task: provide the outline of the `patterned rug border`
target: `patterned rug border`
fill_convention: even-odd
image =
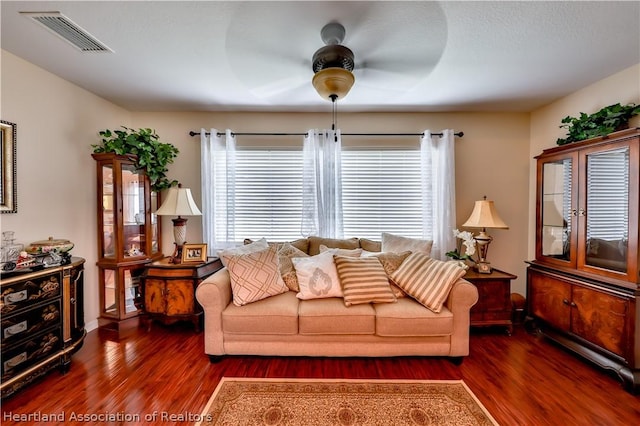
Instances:
[[[216,398],[219,392],[223,387],[225,383],[232,382],[250,382],[273,383],[341,383],[357,384],[359,383],[382,384],[461,384],[466,391],[486,416],[488,420],[496,426],[500,426],[482,403],[466,384],[463,380],[426,380],[404,379],[339,379],[311,378],[259,378],[237,377],[225,377],[221,378],[213,393],[202,411],[201,418],[205,418]],[[200,421],[193,426],[201,426],[202,422]]]

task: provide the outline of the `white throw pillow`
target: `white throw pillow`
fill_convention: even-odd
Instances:
[[[400,253],[405,251],[418,252],[424,253],[430,257],[433,240],[425,240],[400,236],[384,232],[382,234],[382,252],[389,252]]]
[[[223,266],[227,266],[226,257],[234,255],[247,254],[267,249],[269,246],[265,238],[260,239],[251,243],[226,249],[218,250],[217,255],[221,260]]]
[[[234,305],[240,306],[289,291],[282,278],[279,269],[277,246],[271,246],[264,250],[243,254],[224,255],[231,280],[231,286]]]
[[[302,257],[292,258],[300,290],[297,294],[297,298],[304,300],[335,297],[344,297],[334,261],[334,254],[331,250],[314,256],[304,258]]]
[[[331,251],[335,255],[354,257],[361,257],[363,250],[362,248],[351,249],[331,248],[324,245],[320,245],[319,248],[321,254],[327,251]]]

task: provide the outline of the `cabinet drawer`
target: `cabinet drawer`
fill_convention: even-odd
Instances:
[[[4,316],[16,312],[25,307],[44,301],[59,297],[61,292],[61,276],[59,272],[55,274],[42,276],[16,283],[11,285],[3,286],[0,313]]]
[[[15,347],[7,351],[3,351],[2,362],[2,380],[4,381],[9,379],[19,372],[38,362],[40,360],[56,352],[62,348],[61,329],[56,329],[51,331],[42,333],[25,342],[19,344]]]
[[[1,327],[2,349],[15,342],[51,327],[59,325],[61,316],[60,301],[58,300],[38,307],[10,317],[3,316]]]

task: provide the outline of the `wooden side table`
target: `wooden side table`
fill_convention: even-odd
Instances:
[[[145,311],[143,317],[146,322],[149,330],[153,320],[157,319],[164,324],[170,324],[183,320],[191,321],[194,325],[196,332],[200,332],[201,318],[204,312],[195,297],[195,291],[199,283],[223,267],[219,257],[209,257],[206,262],[171,264],[168,257],[146,265],[141,278],[144,295],[144,305]]]
[[[489,274],[485,274],[479,273],[470,268],[463,278],[471,282],[477,287],[479,295],[479,300],[471,309],[470,318],[471,326],[484,326],[503,325],[507,327],[507,331],[510,336],[512,330],[512,306],[510,292],[511,294],[511,280],[518,278],[515,275],[495,269]]]

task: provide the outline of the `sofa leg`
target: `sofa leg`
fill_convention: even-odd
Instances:
[[[452,363],[457,366],[460,366],[462,363],[464,359],[464,357],[463,356],[460,356],[456,357],[449,357],[448,360]]]
[[[213,355],[208,355],[209,357],[210,363],[218,363],[223,360],[223,356]]]

